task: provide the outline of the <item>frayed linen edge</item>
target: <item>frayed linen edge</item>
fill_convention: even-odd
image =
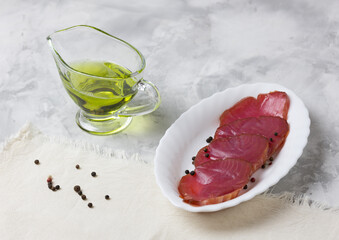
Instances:
[[[304,194],[298,193],[285,192],[281,193],[271,193],[269,189],[267,191],[258,196],[260,196],[265,198],[269,198],[281,200],[284,203],[294,206],[299,206],[308,207],[312,209],[316,209],[338,213],[339,209],[338,207],[331,207],[323,203],[312,200],[309,196],[305,196]]]
[[[152,163],[149,163],[143,160],[138,153],[131,154],[127,154],[124,150],[116,150],[106,147],[99,146],[99,145],[80,140],[75,140],[64,137],[58,136],[47,136],[42,133],[34,126],[30,123],[26,123],[19,131],[18,133],[12,135],[8,138],[2,143],[0,145],[0,152],[3,152],[10,148],[12,144],[16,142],[21,141],[28,139],[32,139],[36,137],[41,137],[43,140],[60,144],[67,146],[69,146],[98,154],[101,157],[106,157],[111,158],[115,157],[124,160],[138,162],[142,163],[146,165],[152,165]]]
[[[13,134],[7,138],[4,142],[0,143],[0,150],[1,152],[6,151],[6,149],[10,148],[11,145],[15,142],[24,140],[28,138],[32,138],[34,134],[40,134],[40,132],[35,129],[32,125],[31,123],[25,123],[23,127],[15,134]]]

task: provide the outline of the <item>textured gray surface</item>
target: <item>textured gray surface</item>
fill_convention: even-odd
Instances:
[[[157,0],[147,1],[111,1],[107,0],[95,1],[59,1],[17,0],[15,1],[2,1],[0,11],[0,113],[0,142],[17,132],[27,121],[34,123],[44,133],[89,141],[106,147],[124,149],[131,153],[138,152],[147,161],[152,161],[159,141],[167,129],[182,113],[200,100],[226,88],[246,83],[265,82],[275,82],[293,90],[304,102],[309,110],[312,123],[309,142],[297,164],[274,188],[274,192],[288,191],[299,193],[305,193],[315,200],[319,200],[333,206],[339,206],[339,169],[338,158],[339,142],[338,138],[339,126],[338,94],[339,90],[339,41],[338,37],[339,17],[339,1],[225,1],[217,0],[181,1]],[[155,113],[142,117],[137,117],[127,130],[117,135],[102,137],[93,136],[82,132],[76,125],[74,119],[77,108],[67,95],[63,88],[46,41],[46,36],[54,31],[77,24],[88,24],[98,27],[135,45],[145,56],[147,63],[145,78],[154,82],[160,89],[163,101],[161,106]]]

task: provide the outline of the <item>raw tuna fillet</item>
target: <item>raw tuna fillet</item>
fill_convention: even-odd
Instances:
[[[251,164],[245,161],[237,159],[225,159],[221,160],[210,161],[196,167],[194,176],[187,174],[181,178],[178,189],[180,194],[184,201],[193,205],[199,205],[197,206],[220,203],[232,199],[238,196],[239,192],[248,182],[252,169]]]
[[[259,134],[265,137],[269,140],[269,151],[268,155],[271,156],[278,152],[283,145],[289,131],[289,126],[286,120],[282,118],[278,117],[271,117],[264,116],[260,117],[256,117],[241,119],[232,122],[226,125],[219,127],[216,131],[214,139],[222,138],[244,134]]]
[[[259,94],[257,99],[253,97],[248,97],[241,100],[232,107],[223,112],[220,118],[220,126],[227,124],[238,119],[246,118],[250,117],[269,116],[275,116],[287,119],[287,116],[290,103],[289,98],[285,92],[274,91],[276,92],[271,92],[267,94]]]
[[[252,164],[252,170],[253,172],[263,165],[263,163],[267,160],[268,156],[269,143],[268,139],[260,135],[246,134],[231,137],[214,139],[208,146],[206,146],[199,150],[194,161],[196,167],[206,162],[213,160],[228,158],[235,158],[244,160]]]

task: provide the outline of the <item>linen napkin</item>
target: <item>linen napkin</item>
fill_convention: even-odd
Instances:
[[[278,196],[266,194],[258,196],[251,200],[234,207],[213,213],[191,213],[174,207],[161,193],[155,182],[152,165],[142,161],[139,155],[127,156],[123,151],[106,149],[81,142],[46,136],[28,125],[15,136],[5,142],[0,153],[0,239],[177,239],[276,239],[339,239],[339,215],[337,209],[327,208],[318,203],[311,202],[304,198],[286,194]],[[47,179],[50,175],[54,186],[59,185],[61,189],[54,191],[48,188]],[[75,185],[79,185],[86,201],[73,189]],[[93,203],[93,208],[88,207],[88,203]],[[33,163],[38,158],[39,164]],[[96,172],[95,178],[90,174]],[[109,195],[109,199],[105,199],[105,195]],[[79,165],[79,170],[74,166]]]

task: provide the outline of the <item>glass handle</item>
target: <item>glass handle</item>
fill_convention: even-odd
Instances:
[[[161,101],[160,94],[156,86],[151,82],[143,79],[138,84],[138,92],[134,98],[127,105],[122,111],[118,112],[118,116],[125,117],[138,116],[147,114],[152,112],[156,110],[159,106]]]

